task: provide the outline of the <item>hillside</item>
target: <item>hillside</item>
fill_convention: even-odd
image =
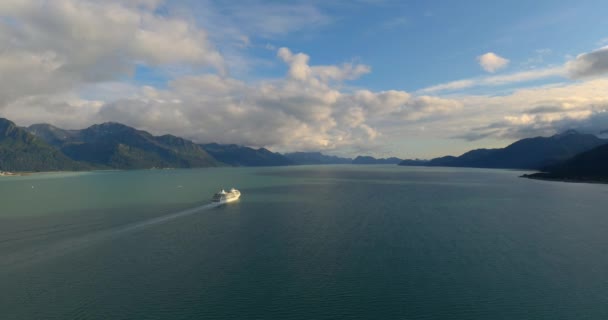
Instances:
[[[283,166],[293,164],[293,161],[282,155],[281,154],[272,152],[264,148],[255,149],[234,144],[224,145],[213,143],[199,145],[203,148],[203,149],[219,161],[232,166]]]
[[[41,139],[40,139],[6,119],[0,117],[0,171],[46,171],[81,170],[89,168],[87,165],[73,161]]]
[[[605,144],[577,155],[570,159],[559,164],[548,167],[544,169],[546,172],[524,175],[524,177],[532,178],[558,180],[575,181],[608,182],[608,144]]]
[[[44,124],[31,125],[27,130],[50,143],[71,159],[88,163],[101,168],[133,169],[150,168],[182,168],[215,166],[220,163],[212,157],[198,145],[188,140],[170,135],[156,137],[145,131],[137,130],[131,127],[117,123],[104,123],[91,126],[82,130],[65,130]]]

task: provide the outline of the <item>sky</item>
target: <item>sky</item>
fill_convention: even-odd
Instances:
[[[99,122],[119,122],[156,134],[173,134],[199,142],[233,143],[279,151],[316,151],[343,156],[370,155],[379,157],[424,158],[460,154],[474,148],[503,147],[521,138],[550,135],[571,129],[598,134],[608,127],[608,1],[446,1],[337,0],[321,1],[105,0],[1,0],[0,7],[0,115],[23,126],[44,122],[68,129],[80,129]]]

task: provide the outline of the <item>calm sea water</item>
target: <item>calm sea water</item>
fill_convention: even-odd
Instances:
[[[0,319],[608,319],[608,185],[556,183],[521,179],[516,171],[378,166],[306,166],[277,168],[238,168],[49,174],[21,177],[0,177]],[[244,193],[240,202],[219,207],[208,206],[208,200],[217,188],[236,186]]]

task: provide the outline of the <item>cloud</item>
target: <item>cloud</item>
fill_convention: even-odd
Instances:
[[[319,66],[309,66],[309,56],[303,53],[294,54],[287,48],[283,47],[278,50],[277,56],[290,65],[289,74],[292,79],[301,80],[305,81],[314,78],[324,82],[331,80],[340,81],[356,79],[365,74],[371,72],[371,68],[369,66],[361,64],[345,63],[340,66],[333,65]]]
[[[493,97],[485,96],[467,96],[457,99],[465,105],[464,112],[458,116],[467,117],[465,133],[459,132],[453,136],[472,141],[485,138],[503,139],[510,140],[542,135],[547,136],[572,128],[594,133],[598,133],[607,127],[600,119],[606,120],[606,112],[608,112],[608,98],[604,93],[608,88],[608,79],[596,79],[584,82],[532,88],[517,90],[510,95]],[[458,121],[443,124],[447,127],[454,127]]]
[[[526,82],[555,77],[560,77],[566,79],[582,79],[602,76],[608,73],[608,46],[586,53],[581,54],[567,62],[561,66],[550,67],[525,71],[504,75],[492,76],[464,79],[438,84],[421,89],[419,92],[424,93],[436,93],[446,91],[452,91],[478,87],[498,86]],[[547,49],[537,51],[540,55],[544,55],[548,53]]]
[[[575,79],[585,78],[599,76],[608,73],[608,46],[607,46],[591,52],[578,55],[577,57],[566,64],[567,71],[569,76]]]
[[[128,2],[110,1],[104,2],[67,0],[45,1],[23,0],[3,2],[0,8],[0,16],[11,18],[7,20],[0,20],[0,73],[4,79],[13,79],[0,87],[0,108],[6,103],[29,95],[54,93],[73,89],[84,84],[118,80],[133,74],[136,64],[145,64],[150,66],[185,65],[192,67],[211,67],[223,73],[225,60],[208,40],[207,33],[187,20],[168,16],[160,16],[154,12],[158,1],[142,1]]]
[[[486,71],[492,73],[507,66],[509,62],[509,60],[498,55],[492,52],[489,52],[484,54],[477,57],[477,60],[481,67]]]
[[[553,77],[562,77],[566,75],[566,72],[563,67],[551,67],[549,68],[519,72],[503,75],[493,76],[459,80],[440,84],[421,89],[420,92],[427,93],[434,93],[444,91],[451,91],[477,87],[506,85],[531,81]]]
[[[78,90],[69,95],[63,94],[38,95],[8,104],[2,113],[21,124],[49,121],[72,129],[104,121],[118,121],[159,134],[170,133],[202,142],[236,143],[245,145],[270,147],[281,150],[331,150],[339,148],[368,149],[379,143],[378,138],[383,135],[384,125],[397,126],[446,115],[459,110],[463,106],[458,102],[431,96],[414,96],[407,92],[394,90],[375,92],[369,90],[341,91],[341,82],[355,79],[369,72],[370,68],[364,64],[346,63],[331,65],[311,65],[309,56],[303,53],[295,53],[287,48],[280,48],[277,52],[277,57],[286,63],[288,69],[284,78],[263,80],[249,83],[217,73],[207,73],[177,77],[169,82],[167,88],[162,89],[144,86],[136,88],[114,84],[101,83],[87,86],[87,95],[91,97],[115,96],[111,101],[87,100],[79,97]],[[70,113],[69,117],[59,116],[63,113]]]
[[[347,83],[371,72],[371,66],[351,60],[341,63],[317,65],[308,54],[284,48],[267,47],[277,52],[272,63],[284,63],[287,70],[284,76],[255,80],[240,80],[225,69],[235,64],[232,52],[219,49],[216,39],[228,33],[241,50],[255,46],[260,37],[274,37],[286,32],[296,32],[307,26],[301,21],[285,21],[280,17],[270,26],[259,25],[263,17],[247,17],[237,30],[219,31],[220,27],[208,28],[156,0],[95,2],[85,0],[27,1],[5,0],[0,6],[0,77],[7,79],[0,88],[0,114],[22,125],[45,121],[67,128],[79,128],[105,121],[118,121],[159,134],[170,133],[202,142],[236,143],[253,146],[263,146],[285,151],[302,150],[381,150],[387,143],[409,139],[445,139],[455,137],[467,139],[513,139],[536,134],[549,134],[572,125],[592,129],[600,126],[606,119],[608,80],[586,76],[602,69],[603,49],[579,56],[568,65],[522,72],[460,80],[430,87],[414,93],[398,90],[378,91],[349,87]],[[495,86],[555,77],[568,81],[569,77],[583,80],[517,90],[502,96],[468,95],[441,97],[433,93],[482,86]],[[143,86],[132,82],[130,78],[138,64],[152,69],[165,68],[185,69],[189,72],[172,73],[166,85],[158,87]],[[243,9],[226,4],[226,12],[242,12],[232,17],[248,15]],[[268,4],[278,12],[292,12],[282,5]],[[320,10],[304,9],[310,15],[322,14]]]

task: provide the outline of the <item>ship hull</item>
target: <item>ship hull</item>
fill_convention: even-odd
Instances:
[[[234,197],[230,199],[224,199],[216,202],[214,203],[223,204],[237,201],[238,199],[239,201],[240,196],[241,195]]]

